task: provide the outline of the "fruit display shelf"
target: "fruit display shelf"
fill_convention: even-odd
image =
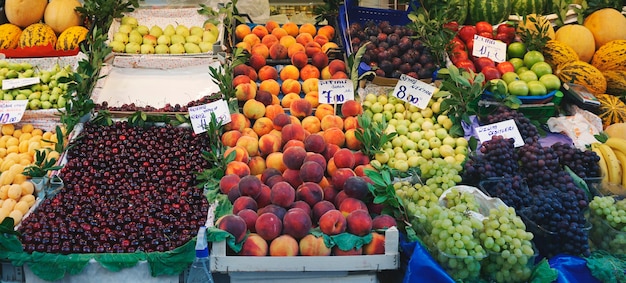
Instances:
[[[377,282],[376,273],[383,270],[392,270],[400,267],[400,255],[398,248],[399,235],[397,228],[391,227],[385,231],[385,253],[380,255],[334,256],[305,256],[277,257],[267,256],[263,257],[247,256],[235,256],[227,255],[227,246],[225,241],[213,243],[211,254],[211,272],[228,273],[232,282],[292,282],[296,279],[300,282]]]

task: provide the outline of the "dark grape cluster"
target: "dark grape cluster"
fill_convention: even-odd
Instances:
[[[496,196],[502,200],[506,205],[519,210],[531,204],[533,200],[533,198],[525,181],[520,175],[516,175],[509,178],[497,178],[485,180],[480,183],[480,188],[491,196]]]
[[[86,124],[79,139],[72,143],[66,164],[60,173],[65,186],[57,194],[42,201],[37,210],[24,220],[20,228],[22,243],[26,252],[41,252],[67,254],[74,253],[131,253],[136,251],[159,252],[171,250],[182,245],[195,236],[198,227],[206,221],[208,205],[202,189],[197,188],[195,173],[209,166],[200,153],[209,148],[207,137],[193,134],[191,129],[168,126],[160,127],[134,127],[124,122],[118,122],[110,126],[98,126]]]
[[[483,142],[480,150],[480,154],[467,161],[465,165],[464,177],[463,175],[464,182],[477,184],[480,180],[497,177],[511,177],[517,173],[518,169],[518,165],[514,157],[514,139],[506,139],[501,136],[495,135],[491,140]]]
[[[514,120],[519,131],[526,144],[539,140],[539,131],[526,116],[522,113],[504,106],[500,106],[492,113],[486,117],[486,121],[483,121],[487,124],[490,124],[504,121],[512,119]]]
[[[585,150],[583,151],[569,144],[560,143],[559,141],[551,146],[559,158],[559,163],[563,166],[567,166],[577,175],[582,178],[589,178],[600,177],[600,171],[599,162],[600,158],[593,150]]]
[[[217,100],[219,96],[213,95],[208,95],[196,100],[189,102],[185,105],[176,104],[172,106],[169,102],[165,106],[158,108],[149,105],[145,106],[138,106],[134,103],[126,104],[119,106],[109,106],[107,101],[95,105],[95,109],[98,110],[121,111],[130,112],[142,111],[143,112],[187,112],[189,107],[192,107],[210,103]]]
[[[553,180],[552,173],[561,171],[562,169],[557,156],[553,149],[549,147],[544,147],[538,142],[534,142],[530,143],[526,143],[517,149],[517,160],[520,165],[520,171],[523,177],[527,179],[530,186],[537,184],[550,184]]]

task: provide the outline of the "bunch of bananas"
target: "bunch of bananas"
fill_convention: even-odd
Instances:
[[[626,187],[626,140],[615,137],[609,137],[605,143],[592,143],[591,148],[600,158],[599,164],[602,172],[603,177],[602,181],[611,184],[617,184]]]

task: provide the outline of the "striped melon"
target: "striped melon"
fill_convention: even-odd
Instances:
[[[530,14],[544,14],[546,6],[546,0],[512,0],[512,6],[511,15],[517,15],[522,16]]]
[[[506,20],[510,16],[511,8],[511,0],[469,0],[468,20],[470,24],[475,24],[476,22],[483,21],[489,22],[493,25],[501,23]]]
[[[602,72],[607,82],[607,88],[606,93],[614,95],[624,97],[626,97],[626,70],[608,70]]]
[[[19,43],[19,47],[24,47],[43,46],[50,45],[55,46],[57,38],[55,34],[53,29],[47,25],[42,23],[37,23],[29,26],[25,28],[22,32],[20,36]]]
[[[608,94],[599,94],[595,96],[601,104],[600,107],[600,112],[598,116],[602,119],[604,128],[612,124],[626,122],[626,104],[620,100],[616,97]]]
[[[79,26],[74,26],[69,28],[68,28],[62,32],[59,36],[57,40],[56,47],[57,50],[72,50],[78,47],[79,43],[86,39],[88,31],[85,27]]]
[[[564,43],[556,40],[549,40],[541,50],[544,56],[544,61],[550,64],[555,71],[559,66],[565,63],[579,60],[578,54],[571,47]]]
[[[22,31],[18,26],[10,23],[6,23],[1,25],[0,26],[0,49],[12,49],[17,47],[20,35]]]
[[[604,71],[607,70],[626,70],[626,40],[614,40],[607,43],[598,49],[595,53],[592,59],[591,64],[600,70]]]
[[[607,82],[602,72],[590,64],[583,61],[576,61],[565,63],[559,66],[555,73],[562,82],[570,82],[585,86],[593,95],[606,93]]]

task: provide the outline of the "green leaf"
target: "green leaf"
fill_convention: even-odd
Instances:
[[[388,197],[385,195],[379,195],[375,197],[373,202],[376,204],[380,204],[385,202],[386,200],[387,202]]]
[[[535,266],[531,275],[529,282],[534,283],[550,283],[555,281],[558,277],[558,271],[550,267],[548,260],[544,258]]]
[[[604,143],[608,140],[609,136],[604,132],[602,132],[593,136],[597,139],[600,143]]]

